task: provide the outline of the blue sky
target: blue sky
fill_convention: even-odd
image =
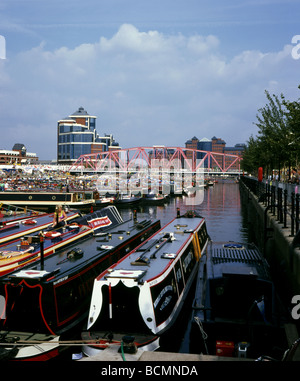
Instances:
[[[0,59],[0,149],[11,149],[15,142],[24,143],[29,152],[36,152],[41,159],[56,159],[56,126],[58,120],[69,115],[82,106],[91,114],[97,116],[97,130],[100,135],[111,133],[123,148],[159,144],[170,146],[184,146],[185,141],[194,136],[201,138],[221,137],[230,145],[246,142],[251,134],[256,135],[255,119],[258,109],[266,104],[265,89],[278,95],[282,93],[290,100],[299,99],[300,61],[293,59],[291,52],[294,46],[291,42],[293,36],[300,34],[300,2],[296,0],[151,0],[91,0],[81,1],[3,0],[0,5],[0,33],[6,40],[6,59]]]

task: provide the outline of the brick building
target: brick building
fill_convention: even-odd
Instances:
[[[213,152],[224,154],[242,156],[243,152],[245,148],[245,144],[237,144],[233,147],[226,147],[226,143],[223,139],[215,137],[215,136],[210,139],[204,138],[200,140],[195,136],[187,141],[186,140],[185,147],[188,148]],[[224,164],[227,168],[234,160],[234,158],[228,157],[225,158],[225,164],[223,162],[224,158],[223,155],[215,155],[215,159],[222,168]],[[231,165],[231,169],[238,169],[238,162]],[[210,162],[211,168],[217,167],[216,163],[213,161]],[[187,151],[186,154],[187,158],[192,158],[192,153]],[[204,154],[199,153],[196,158],[202,158]]]
[[[0,165],[5,165],[26,164],[34,164],[38,163],[38,158],[36,154],[37,153],[32,153],[28,152],[24,144],[18,143],[16,143],[11,150],[0,149]]]

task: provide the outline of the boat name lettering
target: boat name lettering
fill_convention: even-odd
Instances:
[[[182,279],[182,275],[181,270],[179,267],[177,271],[176,270],[176,274],[177,282],[178,282]]]
[[[99,218],[89,221],[88,222],[89,226],[94,227],[92,228],[103,226],[107,226],[113,223],[111,221],[108,216]]]
[[[192,261],[193,258],[192,253],[190,250],[188,254],[186,257],[183,262],[183,267],[185,272],[186,271],[189,265]]]
[[[155,309],[163,297],[167,292],[172,292],[173,294],[173,287],[170,285],[169,285],[165,287],[160,293],[154,302],[154,307]],[[162,309],[166,306],[165,302],[167,301],[167,305],[168,304],[170,300],[167,297],[166,300],[163,304],[163,307],[160,309]]]
[[[172,296],[170,295],[167,297],[166,298],[162,304],[160,308],[160,312],[161,311],[168,305],[172,298]]]
[[[158,282],[158,280],[156,279],[152,280],[154,281],[149,282],[149,286],[151,287],[157,284]]]
[[[65,277],[59,279],[53,283],[55,285],[64,281],[69,278],[67,277],[69,276],[65,276]]]

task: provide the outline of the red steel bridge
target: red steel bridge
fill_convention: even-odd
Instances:
[[[216,174],[240,174],[241,170],[240,165],[242,157],[238,155],[199,150],[187,148],[158,146],[151,147],[139,147],[123,149],[117,149],[105,152],[82,155],[77,159],[75,163],[70,166],[70,171],[75,172],[101,172],[105,171],[110,172],[118,170],[126,172],[136,170],[137,168],[146,167],[149,169],[156,167],[162,167],[167,170],[179,170],[183,168],[188,171],[196,172],[201,168],[203,173]]]

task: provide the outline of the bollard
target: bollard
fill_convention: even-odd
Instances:
[[[285,188],[284,193],[284,207],[283,205],[284,213],[284,224],[283,228],[287,228],[287,191]]]
[[[295,216],[295,194],[296,193],[292,192],[291,197],[291,232],[290,236],[293,237],[294,235]]]
[[[296,232],[300,231],[299,230],[299,195],[297,192],[296,196],[295,215],[296,228]]]

